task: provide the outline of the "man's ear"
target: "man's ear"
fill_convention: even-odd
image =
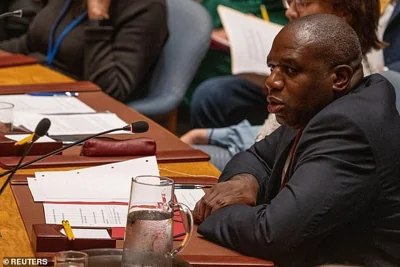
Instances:
[[[348,65],[337,65],[333,70],[333,91],[340,92],[342,92],[347,89],[351,81],[353,74],[353,69]]]

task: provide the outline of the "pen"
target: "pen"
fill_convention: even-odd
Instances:
[[[269,21],[269,16],[266,8],[264,4],[261,4],[260,7],[261,13],[263,20],[268,21]]]
[[[209,185],[200,185],[184,184],[175,184],[175,189],[197,189],[210,188],[213,186]]]
[[[65,232],[67,236],[68,240],[74,240],[75,238],[73,234],[72,229],[70,225],[68,220],[62,220],[62,224]]]
[[[34,96],[62,96],[75,97],[79,96],[79,93],[75,92],[29,92],[31,93],[27,93],[27,95]]]

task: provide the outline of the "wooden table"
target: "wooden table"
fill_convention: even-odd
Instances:
[[[15,67],[4,68],[0,68],[0,85],[13,85],[30,84],[49,83],[53,83],[72,82],[75,80],[54,71],[50,69],[39,64],[28,65]]]
[[[0,231],[2,235],[0,239],[0,259],[3,257],[33,257],[34,255],[28,236],[23,223],[10,186],[8,186],[0,197]],[[218,176],[219,172],[210,162],[195,162],[193,163],[177,163],[159,164],[160,172],[161,175],[170,176],[176,176],[176,172],[182,172],[194,175],[202,174],[212,176]],[[32,174],[36,171],[61,170],[69,170],[74,168],[55,168],[53,169],[32,169],[19,171],[18,174]],[[3,184],[4,179],[1,179],[0,183]]]
[[[10,186],[8,186],[0,197],[0,231],[2,235],[0,239],[0,260],[4,257],[35,257],[31,245]],[[264,261],[244,256],[230,250],[220,247],[203,239],[195,243],[191,242],[181,255],[196,266],[271,266],[272,262]],[[73,80],[60,74],[39,65],[32,65],[28,66],[7,68],[0,69],[0,84],[4,83],[13,84],[25,84],[46,83],[55,82],[53,83],[70,82]],[[188,162],[186,163],[171,163],[159,164],[160,173],[164,176],[177,176],[182,175],[182,173],[196,176],[203,175],[218,177],[220,173],[210,162]],[[76,169],[73,167],[64,168],[29,169],[17,171],[17,174],[32,174],[36,171],[63,170]],[[214,261],[206,264],[202,263],[202,254],[200,252],[205,247],[211,247],[207,254],[214,256]],[[217,254],[217,251],[222,251],[224,255]],[[0,185],[5,181],[0,177]],[[225,261],[225,265],[220,264]],[[123,117],[127,115],[121,114]]]

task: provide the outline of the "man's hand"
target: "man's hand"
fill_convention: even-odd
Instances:
[[[213,186],[205,195],[201,200],[197,202],[193,213],[194,217],[196,223],[200,223],[212,213],[223,207],[234,204],[238,204],[255,205],[256,203],[259,186],[257,181],[255,177],[249,174],[240,174],[233,177],[228,181],[219,183]]]
[[[109,19],[109,9],[111,2],[111,0],[87,0],[87,4],[88,14],[89,19]]]

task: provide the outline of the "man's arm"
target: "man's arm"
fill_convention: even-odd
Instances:
[[[330,121],[341,122],[334,124],[324,124],[319,120],[305,130],[299,145],[298,150],[301,154],[294,167],[294,173],[289,182],[281,192],[272,200],[271,204],[252,207],[245,205],[233,205],[223,208],[209,216],[198,228],[198,232],[214,242],[234,249],[245,254],[275,261],[280,264],[288,262],[294,262],[306,257],[333,231],[356,218],[365,212],[371,200],[375,198],[379,189],[378,182],[375,172],[375,163],[372,151],[363,133],[355,124],[340,116],[331,116]]]
[[[104,92],[116,99],[123,102],[127,100],[135,94],[141,89],[139,86],[157,59],[161,51],[168,34],[167,25],[166,8],[163,1],[139,1],[134,5],[128,6],[130,1],[118,1],[114,0],[115,9],[111,8],[111,21],[115,21],[113,26],[95,25],[88,25],[85,30],[84,65],[84,79],[94,82],[102,88]],[[125,8],[124,12],[121,11]],[[117,14],[118,11],[122,12]]]
[[[234,204],[244,204],[252,206],[256,204],[257,199],[263,198],[265,183],[269,178],[275,155],[276,148],[279,140],[282,127],[269,136],[257,143],[247,151],[237,154],[228,164],[220,178],[219,183],[212,188],[195,206],[194,215],[196,222],[200,223],[212,213],[223,207]]]
[[[269,179],[276,155],[276,152],[280,139],[287,127],[281,127],[260,141],[255,143],[254,145],[244,152],[236,154],[224,169],[219,179],[219,182],[223,182],[228,180],[238,174],[249,174],[257,179],[261,191],[259,192],[262,196],[265,186],[265,182]]]
[[[11,53],[27,54],[29,53],[27,45],[27,38],[28,38],[27,34],[25,34],[17,38],[14,38],[9,40],[1,41],[0,44],[0,49]]]

